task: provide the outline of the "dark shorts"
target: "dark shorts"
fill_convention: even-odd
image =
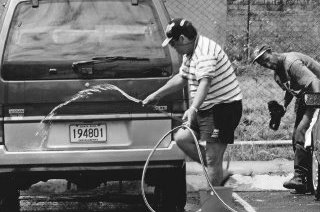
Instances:
[[[240,121],[242,114],[242,101],[234,101],[236,102],[218,104],[207,110],[199,110],[197,114],[197,119],[196,123],[192,123],[192,127],[199,136],[200,141],[213,142],[221,142],[225,143],[230,144],[234,143],[234,132]]]

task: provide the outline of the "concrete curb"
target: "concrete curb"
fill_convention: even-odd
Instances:
[[[292,140],[272,140],[268,141],[264,140],[262,141],[235,141],[234,144],[230,144],[233,145],[272,145],[277,146],[290,145],[291,147],[292,143]]]
[[[232,187],[234,191],[252,191],[275,190],[280,190],[278,191],[287,190],[282,185],[284,181],[288,180],[292,176],[293,170],[293,161],[282,159],[278,159],[270,161],[230,161],[229,171],[233,174],[227,183],[226,186]],[[190,192],[195,192],[201,190],[207,190],[209,186],[204,175],[202,166],[195,162],[187,162],[187,190]],[[224,167],[226,167],[226,163],[224,163]]]
[[[228,182],[226,186],[230,186],[237,191],[251,191],[274,190],[287,190],[282,185],[284,181],[288,180],[292,176],[293,170],[293,160],[281,159],[282,155],[276,155],[276,157],[281,157],[276,159],[265,161],[250,161],[246,160],[242,161],[230,161],[229,172],[233,174]],[[187,162],[187,188],[190,192],[209,189],[209,186],[204,175],[202,166],[195,162]],[[237,151],[237,147],[243,147],[246,149],[250,149],[253,147],[258,147],[263,150],[267,147],[277,147],[291,149],[292,141],[290,140],[274,140],[272,141],[235,141],[235,143],[229,146]],[[230,155],[235,154],[232,148]],[[222,166],[226,167],[226,161]],[[268,151],[263,154],[270,154]],[[250,151],[248,154],[252,154]]]
[[[267,161],[230,161],[229,170],[232,174],[239,174],[247,176],[266,174],[273,175],[280,175],[287,174],[293,172],[293,161],[282,159],[275,159],[277,160]],[[195,162],[187,162],[187,175],[203,175],[203,169],[201,165]],[[224,162],[222,167],[227,167],[226,162]]]

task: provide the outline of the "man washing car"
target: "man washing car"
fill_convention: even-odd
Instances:
[[[228,144],[234,143],[234,131],[240,120],[242,113],[242,93],[237,79],[231,64],[227,56],[218,44],[208,38],[198,34],[196,28],[188,21],[184,19],[174,19],[169,22],[166,31],[167,38],[161,46],[166,47],[168,44],[176,50],[179,54],[183,55],[183,60],[179,72],[162,87],[143,100],[143,104],[150,104],[156,102],[167,94],[172,93],[188,85],[189,91],[189,109],[186,110],[183,116],[185,123],[192,128],[200,140],[206,142],[206,147],[202,149],[204,155],[204,160],[208,168],[208,172],[210,180],[213,186],[221,185],[223,179],[222,162],[224,153]],[[176,133],[174,138],[181,150],[195,161],[200,162],[199,157],[191,134],[188,130],[180,129]]]

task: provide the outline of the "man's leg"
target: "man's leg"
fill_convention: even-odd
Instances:
[[[186,129],[179,129],[175,135],[174,134],[174,139],[176,142],[179,148],[188,156],[193,160],[199,163],[200,163],[199,155],[197,149],[195,142],[192,135],[190,131]],[[206,156],[205,158],[206,153],[205,148],[201,145],[200,144],[201,155],[204,157],[202,157],[205,164],[206,166]]]
[[[215,142],[207,142],[206,146],[206,150],[207,168],[209,177],[211,182],[213,186],[220,186],[223,179],[223,156],[225,151],[227,147],[227,143]]]
[[[310,108],[306,108],[302,105],[299,105],[297,112],[297,116],[294,131],[293,138],[294,160],[294,174],[293,178],[287,181],[283,185],[284,187],[290,189],[295,189],[299,193],[304,193],[308,192],[306,179],[308,175],[311,171],[311,153],[304,148],[305,138],[305,134],[310,125],[311,121],[314,111],[314,109]]]
[[[290,189],[294,189],[299,193],[303,193],[307,192],[307,187],[306,180],[308,173],[310,170],[310,159],[309,152],[301,145],[296,143],[295,147],[294,170],[294,174],[293,178],[283,184],[284,187]]]
[[[229,173],[224,173],[223,168],[223,156],[225,151],[227,147],[227,144],[219,142],[211,142],[206,142],[206,148],[200,145],[201,153],[204,162],[207,167],[208,174],[211,182],[213,186],[220,186],[225,176],[223,175]],[[179,148],[188,156],[193,160],[200,163],[199,155],[192,136],[190,132],[184,129],[180,129],[175,135],[175,140]]]

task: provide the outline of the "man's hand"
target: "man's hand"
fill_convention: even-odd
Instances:
[[[160,99],[160,97],[154,93],[151,94],[142,101],[142,105],[144,106],[150,104],[156,105],[159,101]]]
[[[196,119],[197,111],[195,108],[191,107],[187,110],[186,110],[182,118],[183,121],[185,121],[185,123],[183,123],[189,127],[191,126],[191,122],[192,124],[195,119]]]

